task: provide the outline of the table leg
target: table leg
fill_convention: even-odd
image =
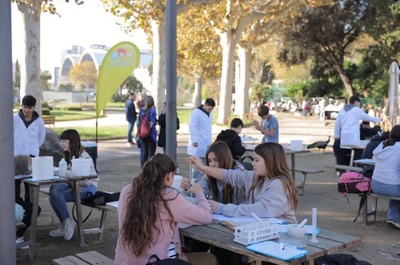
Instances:
[[[29,254],[30,258],[34,258],[36,254],[36,235],[38,210],[39,196],[39,192],[40,186],[37,186],[29,185],[31,197],[31,202],[33,202],[33,206],[31,219],[30,234],[30,239]]]
[[[351,151],[350,164],[350,166],[353,166],[354,160],[354,155],[355,151],[352,147]]]
[[[73,181],[73,186],[75,195],[75,199],[77,218],[77,226],[79,238],[79,244],[81,247],[86,245],[84,237],[83,227],[82,220],[82,211],[80,194],[80,190],[79,181]]]
[[[295,181],[295,155],[293,152],[291,155],[291,167],[293,180]]]

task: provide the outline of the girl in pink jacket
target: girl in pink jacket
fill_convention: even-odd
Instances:
[[[188,202],[176,189],[170,187],[174,183],[175,162],[166,154],[157,154],[145,163],[142,171],[139,176],[133,179],[132,183],[122,189],[118,206],[119,236],[116,248],[115,264],[121,265],[146,264],[150,256],[156,254],[160,259],[175,258],[187,260],[195,265],[217,264],[215,257],[209,253],[190,253],[186,255],[182,252],[178,224],[183,223],[198,225],[209,224],[212,220],[211,209],[204,195],[203,190],[200,185],[194,184],[191,191],[196,195],[197,205]]]

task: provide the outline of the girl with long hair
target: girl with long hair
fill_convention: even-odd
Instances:
[[[58,229],[50,231],[50,236],[55,237],[64,237],[65,240],[70,240],[73,236],[76,223],[68,213],[67,202],[71,202],[75,201],[74,191],[72,187],[69,183],[58,183],[50,186],[49,197],[49,202],[57,216],[61,224]],[[73,129],[69,129],[62,132],[60,136],[60,145],[64,152],[64,157],[68,165],[71,165],[73,158],[78,159],[90,159],[91,163],[90,168],[90,175],[97,175],[92,158],[84,149],[81,142],[79,133]],[[99,178],[80,182],[80,194],[81,198],[85,198],[90,194],[96,194]]]
[[[216,179],[229,184],[233,187],[241,187],[245,188],[246,194],[246,201],[238,205],[221,203],[213,200],[209,201],[211,208],[214,213],[222,214],[228,216],[252,216],[252,212],[261,217],[273,217],[283,219],[291,223],[297,222],[294,212],[298,207],[297,189],[288,167],[283,147],[276,143],[267,142],[257,146],[254,151],[253,171],[247,171],[215,168],[203,165],[198,157],[193,156],[188,159],[197,169]]]
[[[207,175],[207,177],[199,181],[199,183],[203,188],[207,197],[211,197],[213,200],[227,204],[228,203],[239,204],[245,200],[245,191],[243,187],[239,188],[233,187],[228,183],[224,183],[221,181],[216,179],[211,176]],[[229,148],[226,143],[221,141],[217,141],[210,145],[206,152],[206,156],[205,165],[213,168],[246,170],[242,165],[233,158]],[[181,188],[187,189],[190,185],[190,179],[184,177],[181,182]]]
[[[196,265],[217,264],[216,259],[211,253],[190,253],[186,255],[182,252],[178,226],[179,222],[196,225],[211,224],[212,218],[211,210],[200,185],[194,184],[191,191],[196,195],[197,205],[193,204],[188,201],[175,189],[171,187],[174,181],[174,176],[176,168],[175,163],[167,154],[156,154],[144,164],[143,169],[138,176],[133,179],[132,183],[122,189],[118,208],[119,236],[116,248],[115,263],[119,265],[138,264],[146,264],[150,256],[156,254],[160,259],[175,258],[186,260]]]
[[[141,140],[141,150],[140,159],[141,167],[154,155],[157,147],[157,139],[156,120],[157,122],[156,110],[153,97],[148,95],[145,99],[145,105],[140,110],[139,115],[139,119],[138,130],[141,122],[144,122],[144,118],[148,115],[148,120],[149,124],[148,125],[150,129],[150,136]]]

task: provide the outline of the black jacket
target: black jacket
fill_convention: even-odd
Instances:
[[[227,129],[220,132],[216,139],[216,141],[221,141],[225,142],[228,146],[231,152],[233,157],[235,160],[240,159],[240,158],[245,152],[245,147],[242,145],[240,136],[237,133],[237,132],[231,129]]]
[[[158,123],[160,127],[160,130],[158,136],[158,142],[157,142],[159,147],[164,147],[166,144],[166,115],[167,114],[163,113],[159,115],[158,119]],[[176,130],[178,130],[180,128],[179,119],[177,116],[177,126]]]

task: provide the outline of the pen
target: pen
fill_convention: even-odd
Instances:
[[[304,250],[304,248],[302,247],[292,245],[288,244],[284,244],[284,247],[282,250],[286,247],[285,246],[286,246],[297,249],[298,250]]]

